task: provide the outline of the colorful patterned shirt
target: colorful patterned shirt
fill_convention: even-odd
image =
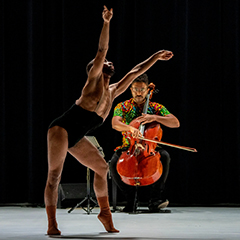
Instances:
[[[127,100],[118,104],[117,105],[114,109],[113,117],[114,116],[119,116],[122,118],[122,122],[129,125],[132,120],[142,115],[143,107],[139,108],[132,98],[129,100]],[[149,101],[149,106],[147,112],[147,114],[152,114],[164,116],[165,116],[171,113],[162,105],[158,103]],[[115,151],[119,149],[124,147],[128,147],[130,145],[129,141],[127,137],[127,132],[122,132],[123,137],[122,140],[122,146],[118,146],[115,150]]]

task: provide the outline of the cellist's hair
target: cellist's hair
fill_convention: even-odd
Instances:
[[[132,82],[131,86],[136,82],[143,82],[148,86],[149,83],[147,74],[145,73],[139,76]]]

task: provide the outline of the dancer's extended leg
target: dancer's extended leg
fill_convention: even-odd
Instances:
[[[58,187],[61,177],[64,162],[66,157],[68,145],[67,133],[65,129],[60,127],[56,126],[48,130],[48,176],[45,191],[44,197],[47,215],[48,217],[48,226],[47,235],[60,235],[61,231],[58,228],[56,217],[56,212],[58,197]]]

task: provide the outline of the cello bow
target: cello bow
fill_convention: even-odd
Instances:
[[[174,144],[172,144],[160,141],[153,140],[144,138],[145,137],[140,137],[139,139],[147,141],[152,142],[159,144],[168,146],[184,150],[193,152],[197,152],[198,151],[194,148],[187,147]]]

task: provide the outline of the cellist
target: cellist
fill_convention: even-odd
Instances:
[[[148,91],[148,76],[144,73],[133,81],[130,88],[132,94],[132,98],[116,105],[112,120],[112,128],[121,132],[123,137],[122,140],[122,145],[116,148],[111,160],[110,166],[111,176],[118,187],[126,197],[127,203],[122,212],[131,212],[133,211],[135,192],[135,187],[124,183],[118,173],[116,168],[117,162],[121,154],[129,148],[129,141],[127,137],[127,132],[131,132],[133,138],[141,137],[141,132],[137,129],[129,125],[132,120],[137,118],[143,124],[150,123],[154,121],[171,128],[178,128],[180,125],[179,120],[172,114],[161,104],[150,101],[146,115],[142,113]],[[148,206],[151,212],[156,212],[168,206],[169,202],[164,195],[164,189],[169,170],[170,162],[170,156],[168,152],[158,145],[156,150],[160,153],[161,157],[160,161],[162,162],[163,168],[162,177],[151,185],[143,187],[150,187],[149,203]]]

